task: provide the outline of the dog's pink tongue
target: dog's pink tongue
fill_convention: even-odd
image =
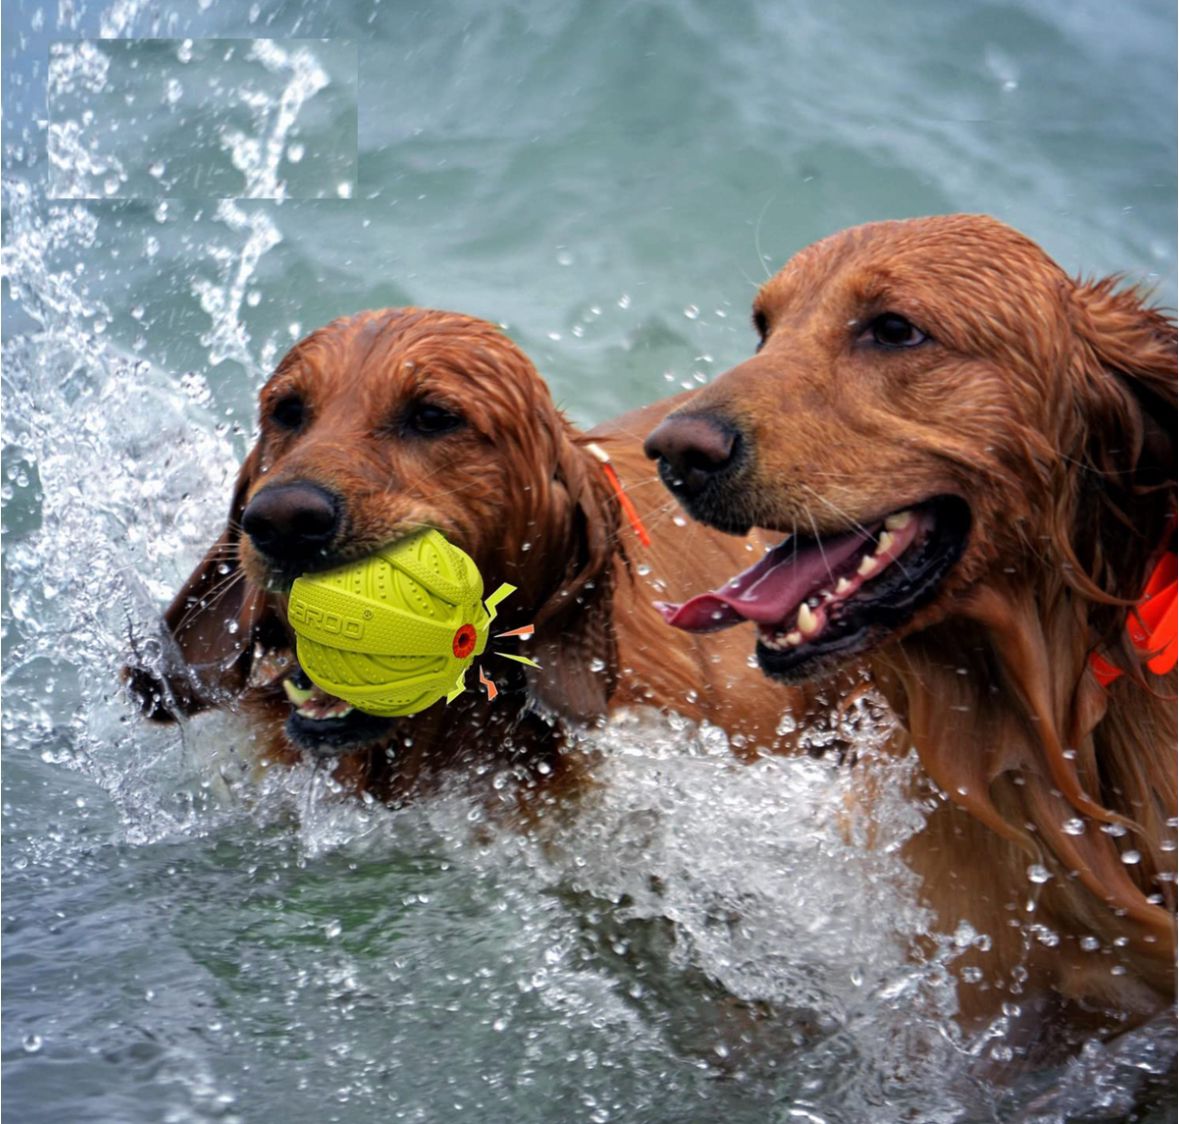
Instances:
[[[862,547],[869,535],[856,532],[821,541],[809,540],[803,544],[792,538],[772,549],[757,563],[731,580],[720,589],[695,596],[679,605],[656,601],[656,605],[669,625],[691,632],[709,632],[727,628],[747,620],[766,625],[781,623],[795,611],[806,597],[833,580],[836,570]]]

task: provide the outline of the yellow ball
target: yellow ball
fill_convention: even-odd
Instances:
[[[435,530],[426,530],[401,540],[362,560],[330,571],[304,575],[293,582],[287,615],[297,637],[297,657],[308,677],[323,690],[368,713],[387,717],[411,715],[462,689],[466,670],[486,646],[491,617],[483,602],[483,580],[472,559]]]

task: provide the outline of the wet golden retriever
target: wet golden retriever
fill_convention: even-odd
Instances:
[[[694,634],[753,621],[758,661],[766,675],[793,685],[864,658],[906,729],[899,748],[915,746],[933,794],[928,824],[907,849],[943,931],[967,934],[960,996],[965,1017],[992,1018],[1003,1008],[1033,1037],[1054,1021],[1087,1030],[1129,1025],[1175,1000],[1176,720],[1173,620],[1140,649],[1127,634],[1146,588],[1173,583],[1176,461],[1176,334],[1174,322],[1113,280],[1073,281],[1029,239],[991,218],[961,215],[871,224],[834,235],[802,251],[760,289],[753,306],[758,352],[701,391],[654,430],[646,447],[688,512],[705,524],[739,534],[757,526],[791,536],[731,583],[664,609],[671,623]]]
[[[751,749],[779,745],[777,726],[785,710],[803,711],[804,692],[764,682],[749,670],[746,646],[737,639],[718,646],[666,630],[652,601],[686,594],[702,576],[720,577],[748,563],[755,547],[654,511],[670,505],[641,449],[642,438],[670,407],[655,405],[584,435],[567,423],[528,358],[496,325],[457,314],[408,308],[369,312],[337,320],[299,342],[281,362],[260,394],[260,435],[241,468],[224,529],[165,613],[163,653],[139,658],[128,678],[150,715],[165,720],[217,706],[248,714],[265,760],[290,762],[308,754],[330,764],[341,783],[388,800],[400,800],[451,776],[491,778],[509,768],[540,792],[551,793],[579,774],[562,745],[570,726],[595,721],[619,706],[649,704],[721,725]],[[437,528],[475,559],[489,592],[505,581],[519,589],[499,610],[496,632],[535,624],[534,639],[495,641],[491,648],[529,655],[542,665],[537,672],[488,654],[482,664],[500,692],[492,702],[469,671],[469,690],[450,705],[441,702],[407,719],[381,719],[353,709],[311,686],[296,663],[286,617],[286,595],[295,576],[356,560],[422,527]],[[604,448],[654,535],[649,549],[637,540],[591,440]]]

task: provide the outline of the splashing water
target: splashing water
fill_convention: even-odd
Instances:
[[[123,165],[115,155],[102,153],[95,139],[86,137],[86,126],[92,123],[93,114],[82,113],[82,120],[50,121],[48,128],[48,155],[50,166],[50,195],[62,198],[81,198],[113,194],[127,177]],[[52,43],[49,67],[49,86],[51,95],[93,94],[105,88],[110,59],[93,42]]]
[[[288,135],[297,118],[302,103],[328,85],[328,77],[307,47],[288,52],[272,40],[257,39],[252,41],[246,57],[259,60],[269,72],[290,76],[276,106],[266,94],[253,90],[244,90],[240,94],[254,116],[255,131],[252,135],[236,129],[224,130],[222,141],[229,151],[234,164],[245,176],[244,197],[282,199],[287,193],[278,173]]]

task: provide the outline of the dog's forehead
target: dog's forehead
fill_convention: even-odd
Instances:
[[[414,387],[432,374],[447,373],[465,381],[528,383],[532,365],[498,326],[461,314],[411,308],[398,308],[356,314],[333,321],[297,343],[278,365],[274,378],[295,372],[312,384],[327,378],[375,386],[379,384]]]
[[[820,299],[827,303],[842,295],[854,300],[869,299],[879,293],[919,288],[929,296],[978,295],[979,286],[986,286],[1016,303],[1058,290],[1066,275],[1038,245],[1019,232],[988,216],[949,215],[918,219],[870,223],[831,235],[799,251],[759,292],[754,307],[767,311],[780,310]],[[1007,281],[1018,276],[1019,290]]]

